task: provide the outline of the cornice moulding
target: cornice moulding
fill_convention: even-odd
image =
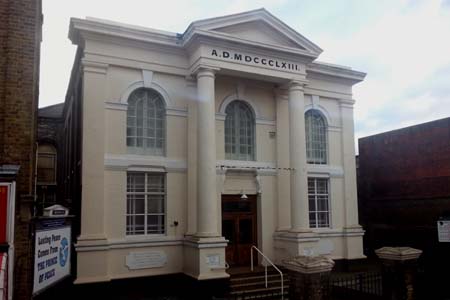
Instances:
[[[85,19],[72,18],[70,24],[69,37],[74,44],[79,44],[82,33],[89,32],[98,33],[107,36],[113,36],[122,37],[134,40],[157,43],[166,45],[177,46],[179,43],[179,38],[177,34],[155,30],[153,29],[141,27],[115,22],[97,19],[93,18]]]
[[[348,67],[329,64],[318,62],[314,62],[310,64],[306,67],[307,77],[314,77],[314,75],[318,75],[327,76],[333,78],[342,79],[349,82],[353,85],[364,80],[366,73],[354,70]]]

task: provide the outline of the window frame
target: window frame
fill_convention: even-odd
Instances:
[[[322,165],[327,165],[329,162],[329,152],[328,129],[328,124],[327,120],[321,111],[317,109],[312,108],[305,112],[305,140],[306,156],[307,164]],[[323,123],[323,141],[318,141],[324,144],[324,149],[315,149],[314,147],[317,142],[313,142],[314,139],[320,132],[313,133],[314,128],[308,125],[313,125],[313,122],[308,121],[308,114],[312,114],[311,118],[314,118],[314,114],[318,115]],[[316,152],[323,153],[323,159],[321,155],[315,155],[318,153]]]
[[[224,139],[224,152],[226,160],[251,161],[256,161],[257,154],[256,145],[256,120],[255,113],[252,107],[247,102],[242,100],[237,99],[230,102],[225,109]],[[251,146],[252,148],[251,154],[245,154],[245,157],[240,153],[241,147],[245,145],[240,143],[240,139],[242,138],[240,134],[241,128],[240,124],[241,122],[240,115],[239,117],[241,111],[239,109],[243,106],[245,106],[250,115],[251,119],[251,144],[244,144],[248,147]],[[230,117],[233,117],[235,133],[234,135],[235,143],[227,142],[227,137],[231,140],[233,139],[233,135],[231,134],[228,136],[227,132],[232,129],[228,129],[227,124]],[[227,112],[230,108],[235,105],[239,105],[238,109],[233,107],[233,114]],[[236,151],[232,153],[231,149],[234,147]],[[227,152],[227,147],[229,147],[230,151],[231,152]],[[250,137],[246,134],[245,138],[247,139]],[[248,131],[247,128],[245,128],[246,132]]]
[[[330,178],[326,177],[307,177],[308,201],[308,210],[309,224],[309,228],[316,229],[328,229],[332,228],[332,212],[331,207]],[[319,210],[318,199],[319,196],[327,196],[326,202],[327,208],[326,210]],[[318,193],[317,183],[320,179],[326,182],[326,193]],[[320,226],[319,217],[319,213],[327,213],[328,224],[325,226]],[[314,193],[311,195],[309,185],[310,180],[314,180]],[[311,209],[310,202],[310,197],[314,197],[314,204],[315,210]],[[316,215],[313,221],[310,214]]]
[[[51,144],[45,143],[38,145],[37,150],[37,165],[36,163],[37,173],[36,184],[39,185],[44,185],[53,186],[57,185],[57,151],[56,147]],[[45,168],[39,167],[39,160],[41,156],[44,157],[49,158],[53,158],[53,173],[54,181],[39,181],[39,169],[51,170],[50,169],[52,168]],[[41,146],[46,146],[51,147],[54,152],[44,151],[39,151],[39,147],[43,147]]]
[[[164,156],[166,155],[167,147],[167,110],[166,103],[163,96],[157,91],[151,88],[140,87],[131,92],[127,100],[126,127],[126,141],[127,153],[139,155]],[[158,120],[162,120],[162,147],[160,148],[156,147],[157,141],[157,129],[156,125],[152,128],[144,127],[146,121],[148,123],[148,117],[149,103],[153,100],[154,102],[159,101],[161,106],[154,105],[155,113],[156,116],[158,108],[163,111],[162,115],[162,119],[158,119],[155,115],[153,122],[155,124]],[[142,118],[142,135],[138,137],[137,110],[137,104],[139,101],[143,101]],[[130,101],[133,100],[132,97],[136,97],[134,105],[134,116],[130,116],[131,108]],[[146,145],[148,139],[154,139],[155,147],[150,147]],[[135,95],[141,91],[144,91],[146,96],[140,99]],[[153,130],[156,133],[152,136],[146,135],[143,134]],[[140,137],[142,140],[142,146],[137,146],[137,142]],[[134,118],[134,122],[133,126],[130,126],[130,118]],[[134,145],[129,145],[129,139],[134,139]],[[129,129],[134,130],[134,135],[129,135]]]
[[[154,237],[167,235],[167,174],[162,172],[134,171],[127,171],[126,186],[126,199],[125,222],[125,236],[128,238],[134,238],[154,236]],[[144,195],[144,213],[140,214],[132,213],[128,212],[129,203],[128,195]],[[130,192],[128,182],[128,176],[133,174],[144,174],[144,192]],[[148,213],[148,196],[150,195],[163,196],[162,204],[163,206],[163,213]],[[160,176],[163,180],[163,192],[148,192],[148,177],[153,175]],[[135,233],[137,229],[129,230],[128,227],[128,218],[133,216],[144,216],[144,221],[143,225],[144,227],[144,233]],[[148,226],[147,217],[149,216],[163,216],[163,222],[157,225],[163,228],[162,232],[152,233],[148,233]],[[129,226],[136,226],[134,224]]]

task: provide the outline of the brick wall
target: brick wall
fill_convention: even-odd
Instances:
[[[38,108],[40,47],[42,22],[41,0],[0,0],[0,164],[13,164],[20,165],[20,170],[16,179],[17,184],[15,245],[16,251],[14,287],[15,299],[30,299],[32,274],[31,257],[30,228],[31,209],[33,200],[34,164],[37,106]]]
[[[395,245],[400,246],[408,245],[427,250],[431,253],[438,248],[436,223],[438,218],[450,211],[450,118],[439,120],[360,139],[359,144],[358,195],[360,214],[360,221],[366,230],[365,246],[370,251],[381,246]]]

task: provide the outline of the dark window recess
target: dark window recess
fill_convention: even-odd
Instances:
[[[252,219],[243,219],[239,220],[239,242],[242,244],[251,244],[253,241],[253,223]]]
[[[234,220],[223,220],[222,225],[222,231],[225,238],[226,239],[229,241],[229,244],[234,244],[235,240],[234,234],[235,232],[235,225]]]
[[[247,212],[251,213],[252,211],[252,209],[251,202],[237,201],[235,202],[227,202],[223,203],[223,211],[226,212]]]

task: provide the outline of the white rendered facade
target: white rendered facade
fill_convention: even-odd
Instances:
[[[79,49],[70,84],[81,79],[82,125],[82,174],[81,231],[76,243],[78,283],[96,282],[122,278],[178,273],[183,273],[198,279],[227,278],[225,249],[228,241],[222,236],[222,195],[256,195],[256,239],[254,244],[275,261],[297,254],[324,254],[336,259],[363,259],[362,246],[363,229],[358,225],[354,145],[352,86],[364,79],[365,74],[345,67],[314,62],[322,50],[266,11],[261,9],[238,14],[193,22],[182,35],[93,19],[72,19],[69,36]],[[150,135],[141,140],[151,147],[163,147],[156,150],[138,150],[140,141],[132,142],[127,137],[139,135],[141,119],[130,113],[130,99],[137,90],[146,90],[160,96],[164,111],[163,124],[147,102],[144,119],[153,124],[143,130]],[[307,163],[305,112],[314,109],[323,121],[312,132],[321,132],[322,139],[314,144],[321,156],[317,163]],[[231,121],[230,108],[237,99],[244,108]],[[136,182],[149,183],[152,179],[156,184],[141,191]],[[240,133],[235,133],[233,128],[239,128],[241,117],[247,128]],[[246,153],[237,156],[229,150],[234,146]],[[234,134],[242,141],[235,146],[229,137]],[[154,257],[130,260],[137,253]],[[145,198],[145,213],[137,213],[139,207]],[[152,136],[156,129],[163,133],[163,138]]]

